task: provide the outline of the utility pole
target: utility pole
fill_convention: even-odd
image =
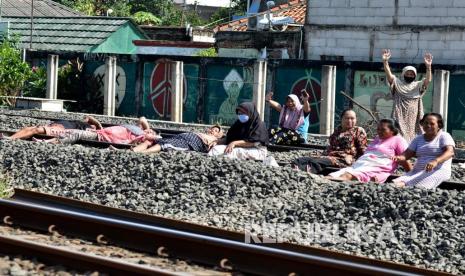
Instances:
[[[32,50],[33,40],[33,28],[34,24],[33,26],[34,10],[34,0],[31,0],[31,14],[30,31],[30,42],[29,49]]]
[[[1,22],[2,14],[2,0],[0,0],[0,20]]]

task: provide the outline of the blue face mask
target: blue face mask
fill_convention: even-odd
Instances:
[[[249,116],[244,114],[240,114],[239,113],[238,118],[241,123],[245,123],[249,120]]]

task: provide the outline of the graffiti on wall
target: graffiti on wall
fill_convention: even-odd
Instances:
[[[120,66],[116,66],[116,76],[115,99],[116,109],[120,109],[119,108],[124,99],[126,92],[126,74],[124,69]],[[94,70],[93,74],[96,80],[98,86],[99,94],[103,97],[104,90],[105,74],[105,65],[101,65]]]
[[[253,90],[252,86],[253,82],[253,71],[252,67],[225,66],[213,65],[207,69],[208,78],[205,111],[205,122],[213,124],[214,123],[218,123],[224,125],[230,125],[238,118],[235,111],[237,106],[244,101],[251,101]]]
[[[451,75],[450,78],[449,88],[450,86],[449,95],[448,106],[447,129],[452,135],[456,139],[465,140],[465,90],[463,84],[465,81],[465,75]]]
[[[356,71],[354,77],[354,100],[370,110],[378,119],[385,118],[390,118],[391,116],[393,102],[392,101],[392,97],[385,73],[378,71]],[[433,83],[430,83],[423,99],[424,109],[426,113],[432,110],[432,99]],[[354,110],[356,111],[358,118],[357,118],[360,125],[364,124],[372,119],[369,114],[358,107],[354,106]],[[422,79],[425,75],[419,74],[417,79]]]
[[[211,119],[218,122],[226,122],[230,123],[235,121],[236,117],[236,113],[235,110],[238,105],[238,101],[240,92],[244,84],[243,79],[235,69],[232,69],[229,73],[225,78],[223,82],[223,87],[228,97],[222,102],[216,115],[212,115]]]
[[[150,85],[151,91],[148,96],[152,104],[153,109],[158,116],[166,118],[170,118],[171,112],[171,100],[173,91],[172,86],[174,81],[172,74],[172,66],[166,63],[157,63],[152,71]],[[184,77],[183,90],[184,91],[183,98],[183,104],[187,97],[188,92],[186,89],[186,80]]]
[[[135,104],[135,94],[136,72],[136,68],[137,66],[135,62],[121,62],[117,64],[116,73],[116,84],[115,99],[116,115],[134,116],[137,115]],[[103,104],[103,96],[105,77],[105,65],[103,62],[95,61],[86,61],[84,69],[85,73],[92,81],[87,83],[91,86],[87,90],[86,96],[87,100],[101,101]]]
[[[149,118],[158,119],[169,119],[171,115],[171,101],[173,90],[172,84],[174,83],[171,66],[163,62],[158,63],[148,63],[144,64],[144,96],[142,102],[141,114]],[[184,70],[183,93],[183,105],[184,103],[183,118],[183,122],[195,122],[196,120],[198,85],[198,65],[184,64]]]

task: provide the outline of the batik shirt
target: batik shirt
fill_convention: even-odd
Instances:
[[[367,146],[367,137],[366,133],[364,129],[360,127],[354,127],[345,131],[343,131],[340,125],[329,138],[329,145],[325,153],[326,156],[334,157],[338,159],[338,161],[342,162],[348,165],[350,165],[359,157],[364,154],[365,150]]]

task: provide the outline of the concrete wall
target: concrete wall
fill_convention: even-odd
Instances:
[[[431,51],[434,56],[434,63],[449,64],[465,64],[465,1],[457,0],[308,0],[307,20],[305,28],[306,32],[306,58],[319,60],[323,56],[343,56],[345,61],[381,61],[381,49],[390,48],[393,53],[392,62],[421,63],[424,51]]]

